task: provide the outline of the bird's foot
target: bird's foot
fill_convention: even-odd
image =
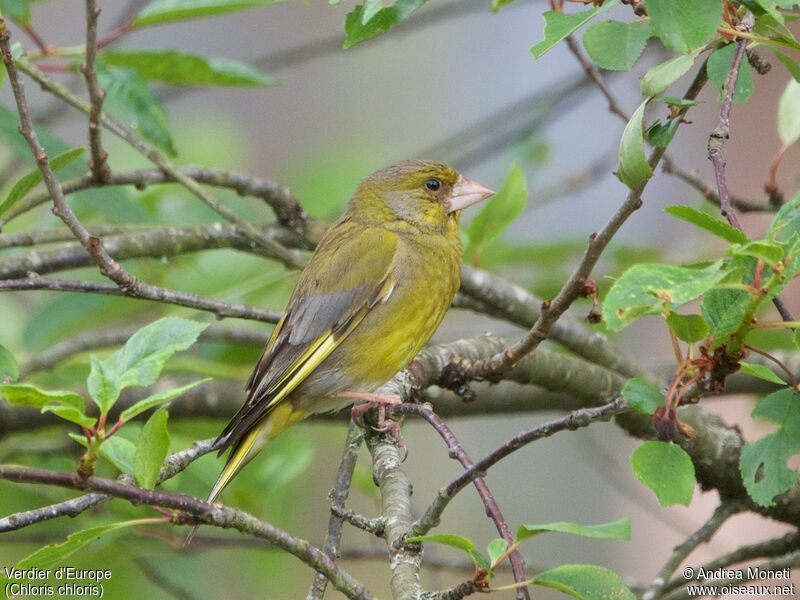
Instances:
[[[400,395],[369,392],[346,391],[338,394],[340,397],[363,401],[353,406],[351,413],[354,423],[365,428],[364,415],[372,409],[377,407],[378,415],[377,425],[372,429],[381,432],[389,432],[400,448],[405,448],[405,443],[400,432],[400,423],[393,419],[386,419],[386,407],[403,403]]]

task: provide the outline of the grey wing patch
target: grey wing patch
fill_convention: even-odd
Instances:
[[[296,308],[287,320],[288,343],[293,345],[305,343],[317,339],[325,332],[334,330],[340,324],[348,319],[352,310],[355,298],[363,294],[365,286],[361,285],[353,289],[324,294],[319,294],[308,298],[298,299]]]

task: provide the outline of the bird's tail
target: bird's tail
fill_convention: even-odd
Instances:
[[[274,439],[286,429],[300,420],[307,414],[303,411],[294,411],[289,401],[279,404],[272,410],[237,444],[233,448],[221,473],[207,498],[207,502],[212,503],[216,500],[223,490],[250,460],[256,456],[265,445]],[[184,542],[184,548],[190,544],[199,526],[194,524]]]

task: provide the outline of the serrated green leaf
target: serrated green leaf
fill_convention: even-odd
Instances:
[[[53,391],[43,390],[31,384],[1,384],[0,391],[11,404],[29,406],[35,408],[41,408],[50,403],[55,402],[70,406],[81,407],[85,405],[82,397],[74,392],[66,391]]]
[[[653,415],[657,409],[665,404],[665,396],[658,388],[649,382],[642,378],[630,378],[625,384],[621,392],[623,397],[628,403],[632,407],[646,414]]]
[[[648,97],[660,95],[666,90],[676,81],[690,70],[700,52],[696,51],[689,54],[681,55],[654,66],[649,69],[642,78],[640,82],[640,90],[643,95]]]
[[[764,365],[740,361],[740,372],[761,379],[784,386],[787,383],[777,375],[770,369]]]
[[[679,339],[688,343],[695,343],[705,338],[708,334],[709,330],[708,326],[702,316],[693,314],[689,315],[683,315],[673,312],[666,317],[666,323],[670,329]]]
[[[184,350],[193,345],[202,331],[207,328],[208,324],[175,317],[167,317],[154,322],[136,332],[123,347],[105,360],[114,366],[119,374],[121,390],[131,386],[147,386],[155,382],[168,359],[176,352]]]
[[[784,145],[788,146],[795,143],[800,137],[800,82],[790,79],[779,101],[778,114],[778,130],[780,138]]]
[[[279,3],[284,0],[154,0],[141,11],[132,22],[133,27],[139,27],[164,23],[179,20],[192,19],[212,16],[225,13],[261,7]]]
[[[768,238],[773,240],[780,239],[786,240],[795,232],[800,233],[800,190],[798,193],[788,202],[781,207],[773,219],[768,234]]]
[[[132,405],[121,413],[120,418],[124,421],[129,421],[145,411],[170,401],[180,396],[191,389],[211,380],[211,378],[206,378],[178,388],[164,391],[150,396]]]
[[[77,408],[73,406],[58,404],[47,404],[40,409],[42,413],[50,412],[62,419],[76,424],[82,427],[91,427],[96,423],[96,418],[85,415],[83,408]]]
[[[603,316],[608,328],[613,331],[619,331],[637,318],[646,314],[656,314],[662,312],[665,304],[677,307],[704,294],[726,274],[719,269],[721,263],[718,262],[701,269],[695,269],[673,265],[643,263],[635,265],[623,273],[612,286],[603,302]]]
[[[782,261],[784,257],[784,249],[781,244],[762,240],[754,240],[738,246],[734,246],[730,248],[729,253],[734,256],[752,256],[756,258],[764,260],[767,265],[774,265]]]
[[[619,179],[631,189],[637,188],[642,183],[652,176],[652,170],[644,153],[643,118],[649,100],[645,100],[635,111],[623,132],[619,148],[619,165],[616,173]]]
[[[546,524],[523,524],[518,527],[516,533],[516,541],[522,541],[528,538],[547,532],[567,533],[595,539],[613,539],[630,540],[630,522],[627,517],[613,522],[587,526],[569,522],[558,522]]]
[[[8,383],[19,378],[19,366],[13,354],[4,346],[0,343],[0,383]]]
[[[218,86],[257,87],[277,84],[277,80],[266,76],[250,65],[239,61],[184,53],[173,50],[120,50],[116,51],[105,51],[97,57],[106,66],[127,68],[135,71],[147,80],[180,85],[201,85]]]
[[[131,441],[117,434],[103,441],[98,450],[101,457],[108,461],[120,472],[133,475],[134,467],[136,447]],[[87,444],[85,436],[70,433],[68,434],[74,441],[87,448]]]
[[[658,499],[660,505],[665,507],[679,504],[688,506],[692,500],[695,484],[695,469],[690,457],[681,447],[671,442],[653,441],[647,441],[638,447],[631,456],[631,462],[634,473],[639,480],[653,491]]]
[[[700,2],[693,0],[645,0],[645,6],[654,26],[655,30],[665,47],[679,54],[683,54],[701,47],[710,37],[716,33],[717,26],[721,24],[722,16],[722,0],[704,0]]]
[[[108,360],[101,360],[92,355],[91,360],[90,373],[87,380],[87,385],[90,396],[100,410],[101,414],[107,414],[117,400],[121,391],[121,377],[114,361]]]
[[[27,556],[18,562],[16,566],[17,569],[29,569],[34,568],[47,569],[63,565],[68,558],[91,542],[106,534],[128,527],[146,524],[152,524],[153,519],[139,519],[94,527],[68,535],[66,541],[59,544],[49,544]]]
[[[729,44],[711,53],[708,59],[706,68],[709,80],[717,91],[719,99],[722,100],[724,93],[724,86],[733,61],[736,50],[736,44]],[[752,71],[746,58],[742,58],[732,98],[734,103],[743,103],[752,95],[753,87]]]
[[[583,36],[583,44],[592,60],[601,68],[616,71],[626,71],[630,70],[642,54],[653,31],[652,24],[648,21],[638,21],[631,23],[608,20],[591,25]]]
[[[38,167],[29,172],[17,181],[3,201],[0,204],[0,217],[42,181],[42,174]],[[68,165],[78,158],[84,153],[85,149],[81,147],[72,149],[53,157],[49,162],[52,171],[56,172]]]
[[[427,0],[395,0],[392,5],[382,8],[367,22],[363,23],[364,4],[360,5],[347,15],[345,23],[345,40],[343,45],[345,49],[385,32],[405,20],[418,9],[425,4]]]
[[[544,13],[543,17],[545,21],[544,36],[543,40],[530,48],[530,51],[537,60],[553,47],[599,14],[606,12],[618,4],[620,0],[608,0],[601,5],[580,12],[569,14],[552,10]]]
[[[516,219],[526,206],[528,197],[527,183],[522,169],[515,163],[511,167],[500,189],[483,207],[470,223],[467,234],[469,242],[465,251],[465,255],[468,260],[480,253],[483,248],[493,240],[500,236],[505,229]]]
[[[747,236],[740,230],[732,226],[727,222],[706,213],[691,206],[674,205],[665,208],[665,212],[677,218],[693,224],[731,243],[743,244],[749,241]]]
[[[158,409],[148,420],[143,427],[138,439],[134,459],[134,477],[138,486],[152,490],[157,482],[161,467],[168,454],[170,440],[167,428],[168,414],[165,409]]]
[[[719,289],[711,289],[704,295],[701,307],[701,313],[709,327],[709,333],[714,339],[715,347],[720,345],[726,341],[728,337],[739,329],[746,314],[750,300],[750,294],[743,290]]]
[[[766,419],[778,425],[778,430],[754,442],[747,443],[743,446],[740,457],[740,469],[745,486],[752,499],[761,506],[771,506],[776,496],[791,489],[796,485],[798,477],[796,471],[787,467],[788,460],[800,452],[800,404],[797,394],[787,387],[769,395],[756,406],[752,413],[752,417]]]
[[[175,155],[176,151],[169,131],[167,113],[161,101],[156,97],[143,77],[131,69],[105,69],[98,65],[97,74],[100,85],[106,93],[104,104],[104,110],[146,139],[170,154]]]
[[[508,543],[503,538],[493,538],[487,546],[487,552],[490,565],[494,566],[499,558],[505,554],[508,548]]]
[[[533,584],[555,589],[580,600],[635,600],[636,597],[615,573],[605,568],[593,565],[573,564],[575,565],[563,565],[543,572],[535,576],[532,580]]]
[[[681,123],[680,119],[676,118],[674,119],[667,119],[663,121],[659,120],[653,123],[647,130],[647,137],[650,144],[655,147],[666,148],[671,142]]]

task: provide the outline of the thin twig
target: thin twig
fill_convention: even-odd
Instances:
[[[370,600],[374,597],[364,586],[330,560],[321,550],[277,527],[240,510],[218,504],[212,504],[186,495],[139,488],[135,486],[97,477],[82,479],[74,472],[67,473],[49,470],[4,465],[0,465],[0,479],[21,483],[42,484],[101,493],[127,500],[134,504],[144,504],[177,510],[189,515],[198,522],[222,528],[233,528],[245,534],[265,539],[293,555],[312,568],[326,575],[337,590],[354,600]]]
[[[394,408],[398,412],[416,414],[424,417],[445,442],[450,456],[458,461],[467,471],[475,466],[463,446],[449,427],[433,410],[422,404],[404,404]],[[475,486],[486,510],[486,514],[492,519],[499,534],[508,543],[509,547],[513,546],[514,539],[507,522],[492,493],[483,477],[477,477],[472,482]],[[515,581],[518,585],[527,580],[524,571],[524,558],[519,550],[515,549],[509,556]],[[526,586],[521,586],[516,590],[519,597],[530,598]]]
[[[423,514],[413,525],[412,535],[423,535],[438,524],[444,510],[452,499],[468,484],[484,475],[489,468],[510,454],[530,443],[553,435],[561,431],[578,429],[627,410],[628,405],[622,398],[618,398],[600,407],[576,410],[564,417],[521,432],[475,463],[447,485],[439,490],[436,497]],[[403,412],[418,412],[417,409],[407,408],[405,404],[394,408]]]
[[[661,596],[665,586],[674,572],[679,566],[700,544],[708,542],[728,519],[735,514],[744,510],[745,506],[739,502],[733,501],[731,502],[722,502],[715,510],[712,515],[700,528],[695,531],[683,542],[675,548],[667,561],[655,577],[652,584],[642,597],[642,600],[655,600]]]
[[[85,63],[80,67],[85,79],[90,100],[90,106],[88,128],[90,155],[89,167],[93,179],[100,183],[105,183],[109,178],[111,171],[107,161],[108,155],[103,147],[101,125],[102,107],[105,96],[105,92],[101,88],[98,80],[96,60],[97,52],[97,34],[98,18],[101,11],[94,0],[85,0],[86,20],[86,36]]]
[[[679,166],[673,161],[664,160],[663,165],[663,172],[675,176],[683,181],[699,192],[704,198],[715,205],[720,206],[720,200],[716,191],[708,184],[695,174]],[[741,212],[773,212],[778,208],[767,204],[761,204],[736,196],[730,196],[730,204]]]
[[[333,506],[344,507],[348,497],[354,469],[357,461],[359,449],[363,443],[364,437],[363,431],[350,420],[341,461],[335,479],[334,486],[329,495],[332,505],[331,515],[329,519],[328,530],[322,552],[332,561],[336,560],[341,539],[343,517],[333,510]],[[321,600],[324,595],[328,580],[321,573],[316,573],[307,596],[307,600]]]
[[[278,321],[282,313],[236,303],[229,303],[139,282],[140,287],[123,289],[115,285],[83,281],[52,279],[35,276],[23,279],[0,280],[0,292],[7,291],[46,290],[53,291],[90,293],[125,297],[181,306],[215,314],[217,318],[238,318],[273,323]]]

